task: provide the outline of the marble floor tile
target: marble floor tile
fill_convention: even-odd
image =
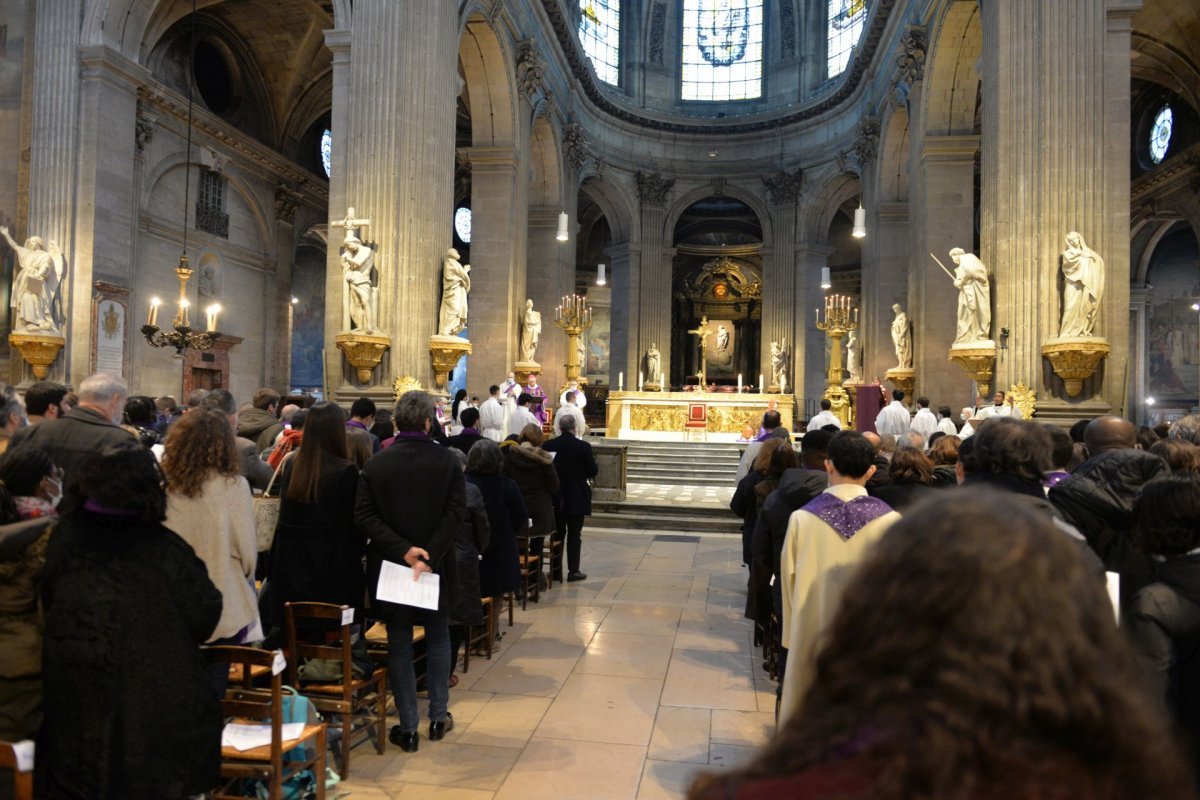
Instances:
[[[498,694],[491,696],[489,701],[462,732],[458,740],[463,743],[488,746],[523,748],[543,718],[552,701],[549,697]]]
[[[614,607],[607,615],[597,633],[674,634],[679,625],[681,613],[680,608],[638,604],[636,605]]]
[[[400,753],[385,774],[380,776],[377,783],[390,793],[394,787],[410,784],[418,784],[494,791],[501,786],[522,751],[513,748],[487,747],[446,742],[430,742],[423,736],[417,753]]]
[[[730,744],[757,748],[766,744],[775,733],[775,721],[773,712],[712,710],[710,740],[715,744]]]
[[[710,738],[710,709],[661,706],[658,710],[648,752],[648,758],[667,761],[706,764],[709,756]]]
[[[496,795],[496,800],[564,800],[568,798],[587,798],[591,800],[629,800],[635,798],[643,770],[645,747],[552,739],[541,739],[534,737],[526,747]]]
[[[564,684],[534,734],[534,738],[551,738],[646,746],[649,742],[662,689],[662,680],[601,675],[574,674]]]
[[[664,679],[669,663],[674,637],[670,635],[659,635],[612,633],[596,633],[575,668],[575,674],[585,674]]]
[[[754,758],[759,752],[758,748],[727,744],[714,744],[710,747],[709,765],[714,768],[722,768],[741,767]]]
[[[675,650],[670,664],[661,701],[663,705],[751,711],[758,710],[757,697],[750,671],[750,659],[744,655],[690,650]]]
[[[697,775],[707,767],[689,763],[646,759],[636,800],[676,800],[686,797],[688,788]]]

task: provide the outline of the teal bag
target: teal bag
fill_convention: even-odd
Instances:
[[[319,724],[320,717],[311,702],[292,687],[284,685],[281,712],[282,723]],[[311,769],[306,769],[295,774],[284,783],[282,794],[283,800],[311,800],[316,797],[315,787],[316,779]],[[290,763],[309,761],[314,754],[312,743],[304,743],[284,752],[282,758],[285,769]],[[269,788],[262,782],[257,782],[253,785],[254,797],[264,800],[269,796]],[[331,770],[327,768],[326,785],[335,785],[341,779]]]

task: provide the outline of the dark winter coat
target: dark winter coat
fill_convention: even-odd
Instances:
[[[273,444],[275,439],[284,427],[282,422],[266,410],[255,408],[249,408],[238,412],[237,435],[254,441],[259,455]]]
[[[472,446],[484,437],[475,431],[469,432],[464,430],[464,432],[446,438],[445,445],[455,448],[468,455]]]
[[[287,499],[286,494],[298,455],[287,460],[279,480],[280,490],[279,518],[272,546],[266,606],[271,624],[277,626],[285,625],[284,606],[286,602],[321,602],[347,605],[361,612],[364,605],[366,579],[363,567],[366,540],[354,523],[356,497],[360,472],[353,462],[327,455],[323,459],[315,504],[307,504]]]
[[[571,516],[586,516],[592,514],[590,480],[598,475],[598,467],[590,444],[571,433],[564,433],[546,442],[542,449],[555,454],[554,467],[558,474],[560,485],[556,508],[563,514]]]
[[[428,564],[440,577],[439,611],[449,611],[455,596],[455,533],[466,511],[464,482],[459,457],[425,436],[402,433],[397,435],[393,445],[370,459],[359,480],[355,508],[355,528],[367,540],[368,580],[371,587],[377,586],[382,560],[406,566],[405,556],[412,547],[419,547],[429,552]],[[407,613],[416,612],[412,607],[381,603],[375,598],[378,605]]]
[[[918,501],[928,496],[935,491],[932,486],[913,480],[897,481],[893,479],[892,483],[870,489],[870,495],[883,501],[896,511],[902,511]]]
[[[515,592],[520,584],[518,556],[517,535],[525,533],[528,523],[528,512],[516,483],[503,474],[487,475],[468,473],[465,480],[477,487],[482,495],[490,529],[490,540],[483,552],[479,567],[480,593],[486,597],[497,597],[507,592]]]
[[[828,475],[823,471],[799,468],[785,470],[780,480],[778,488],[766,499],[760,512],[760,518],[756,523],[753,544],[753,556],[755,560],[771,564],[772,574],[778,577],[782,551],[791,514],[809,502],[828,487]]]
[[[730,510],[743,519],[742,532],[742,563],[749,565],[752,561],[752,544],[758,512],[755,491],[755,487],[766,478],[763,474],[751,469],[738,483],[730,502]]]
[[[27,443],[45,451],[53,463],[64,471],[64,488],[69,487],[79,472],[79,468],[93,456],[109,445],[126,443],[137,440],[130,432],[113,423],[97,411],[83,406],[73,408],[62,417],[19,429],[13,436],[11,448]]]
[[[560,481],[550,455],[545,451],[527,444],[511,445],[503,448],[505,455],[504,474],[514,480],[520,490],[532,523],[529,530],[533,535],[549,534],[555,530],[554,497],[560,487]]]
[[[481,602],[480,579],[480,554],[487,549],[490,539],[490,527],[483,497],[479,488],[468,481],[465,486],[467,513],[457,529],[455,539],[458,593],[458,599],[450,616],[451,624],[482,625],[484,621]]]
[[[45,615],[43,662],[45,717],[37,742],[35,776],[38,798],[87,798],[91,800],[157,800],[186,797],[208,791],[217,784],[222,719],[209,668],[199,646],[210,637],[221,615],[221,594],[208,578],[206,567],[184,540],[160,524],[141,523],[119,516],[80,511],[63,518],[50,539],[41,593]]]
[[[1051,488],[1048,497],[1064,518],[1081,532],[1109,571],[1118,572],[1121,577],[1121,604],[1126,608],[1139,590],[1152,581],[1154,572],[1150,558],[1134,548],[1130,535],[1133,524],[1133,502],[1138,490],[1153,478],[1169,474],[1170,469],[1161,458],[1141,450],[1123,449],[1101,453],[1078,467],[1069,478]]]

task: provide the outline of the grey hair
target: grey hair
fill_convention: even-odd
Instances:
[[[101,404],[107,403],[114,398],[125,399],[128,395],[128,388],[124,381],[117,377],[106,373],[97,373],[86,378],[80,383],[78,394],[80,401]]]
[[[465,469],[467,462],[467,454],[460,449],[455,447],[449,447],[450,452],[455,455],[459,462],[460,468]]]
[[[908,446],[924,452],[926,446],[926,441],[924,435],[915,430],[911,430],[900,436],[899,446]]]
[[[436,413],[434,402],[431,396],[426,392],[413,390],[405,393],[396,403],[393,420],[396,430],[400,432],[419,432],[424,431],[426,421],[435,417]]]
[[[493,441],[489,439],[481,439],[472,446],[467,456],[466,469],[468,473],[483,475],[497,474],[501,471],[503,464],[503,454],[499,446]]]
[[[24,409],[14,387],[8,384],[0,383],[0,427],[7,426],[11,419],[16,418],[24,424]]]
[[[564,433],[568,432],[573,433],[576,431],[576,420],[574,416],[569,414],[559,416],[559,422],[558,422],[560,431]]]
[[[204,400],[210,393],[207,389],[200,388],[192,391],[187,398],[187,406],[190,408],[196,408],[200,407]]]
[[[1200,414],[1190,414],[1176,421],[1171,427],[1169,433],[1169,438],[1176,438],[1193,444],[1200,445]]]
[[[235,399],[229,391],[224,389],[216,389],[211,391],[200,401],[200,407],[219,411],[225,415],[229,416],[237,413],[237,404]]]

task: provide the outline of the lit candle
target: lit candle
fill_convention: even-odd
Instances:
[[[760,373],[759,378],[759,392],[762,393],[764,392],[764,377],[762,373]]]
[[[190,302],[185,298],[181,298],[179,302],[181,325],[183,327],[190,327],[189,316],[189,310]]]
[[[148,316],[148,325],[157,327],[157,318],[158,308],[161,304],[161,299],[156,296],[151,298]]]
[[[737,390],[739,394],[742,392],[743,386],[743,377],[740,372],[737,377]]]
[[[219,313],[222,309],[219,304],[214,303],[206,308],[206,323],[207,321],[206,331],[213,332],[217,331],[217,321]]]
[[[618,379],[618,391],[623,391],[623,372],[620,371]]]
[[[644,376],[642,371],[639,371],[638,386],[638,390],[639,392],[643,391],[644,381]]]
[[[816,324],[819,324],[820,318],[820,310],[818,309],[814,309],[814,320]]]

